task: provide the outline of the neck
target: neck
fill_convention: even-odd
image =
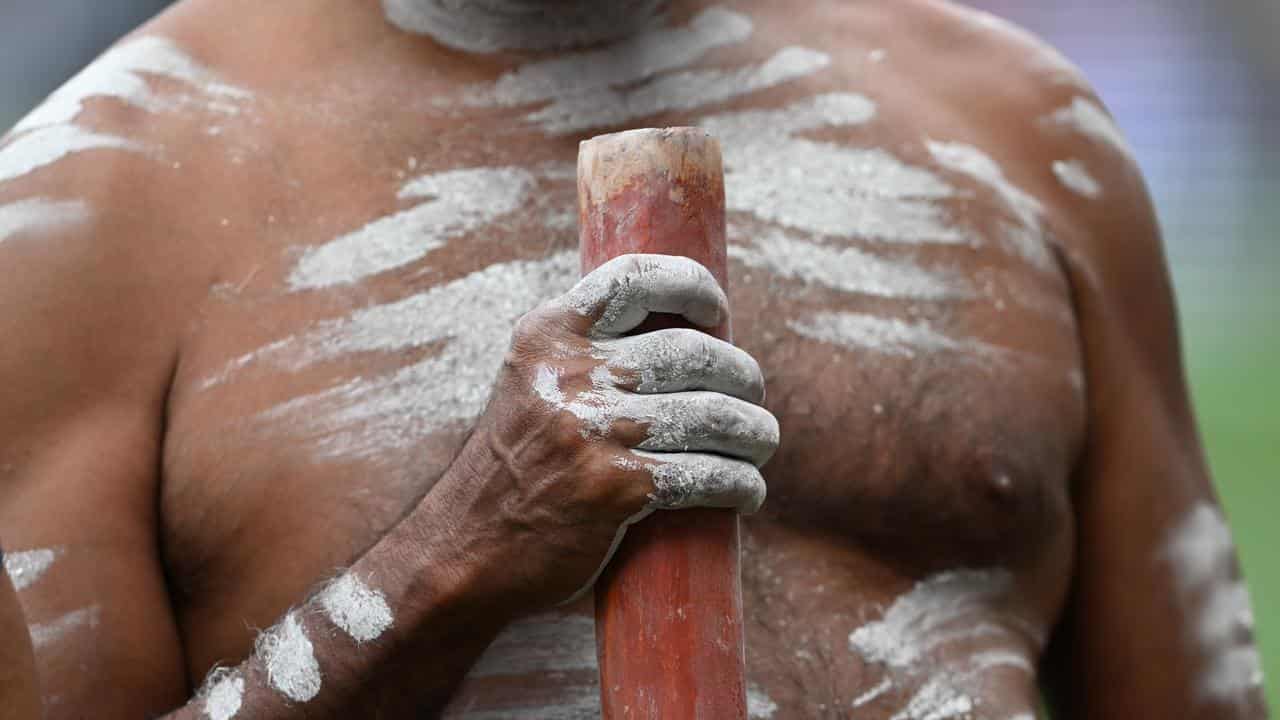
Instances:
[[[406,31],[430,36],[441,44],[467,52],[486,53],[508,50],[545,50],[585,46],[611,41],[652,27],[661,17],[663,8],[669,4],[663,0],[381,0],[386,16],[395,25]]]

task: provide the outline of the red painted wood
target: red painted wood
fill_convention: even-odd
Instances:
[[[738,518],[735,512],[719,510],[662,511],[631,528],[608,569],[595,588],[597,637],[601,674],[603,717],[607,720],[743,720],[747,719]],[[616,255],[638,252],[683,255],[704,263],[727,290],[723,172],[718,143],[702,130],[692,128],[633,131],[595,138],[582,144],[579,157],[580,244],[584,274]],[[676,317],[654,317],[637,331],[683,325]],[[713,334],[730,340],[728,321]]]

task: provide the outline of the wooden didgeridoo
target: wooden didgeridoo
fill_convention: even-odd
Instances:
[[[596,633],[604,720],[743,720],[747,719],[738,515],[728,510],[692,509],[658,512],[630,528],[607,569],[595,586]],[[581,263],[584,274],[617,255],[634,252],[688,256],[704,264],[727,291],[724,182],[719,143],[704,131],[695,128],[639,129],[595,138],[581,143],[578,161],[578,185]],[[636,332],[689,325],[675,316],[652,316]],[[732,339],[728,318],[719,328],[701,328],[723,339]]]

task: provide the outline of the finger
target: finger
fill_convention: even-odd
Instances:
[[[779,426],[773,415],[759,406],[718,393],[697,391],[662,395],[624,395],[619,401],[617,417],[623,420],[631,420],[644,426],[647,437],[634,446],[638,449],[660,452],[711,452],[762,465],[772,456],[779,443]]]
[[[633,329],[642,323],[649,313],[656,312],[678,314],[698,326],[713,327],[727,317],[727,297],[708,269],[691,259],[675,256],[647,254],[631,254],[617,257],[602,265],[582,279],[566,296],[569,305],[582,314],[593,319],[592,333],[596,335],[618,335]]]
[[[621,458],[619,462],[625,468],[647,470],[652,478],[653,491],[650,495],[650,507],[657,509],[684,509],[698,507],[735,509],[745,514],[755,513],[762,505],[766,496],[766,486],[760,471],[750,463],[717,455],[697,453],[654,453],[634,449],[627,457]]]
[[[668,393],[697,390],[717,392],[758,404],[764,400],[764,378],[758,363],[747,353],[729,343],[696,330],[680,328],[656,331],[634,336],[596,342],[596,347],[602,350],[610,368],[631,377],[619,387],[645,394]]]

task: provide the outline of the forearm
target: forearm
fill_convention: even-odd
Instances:
[[[254,653],[238,666],[213,673],[195,698],[170,718],[229,718],[350,717],[355,706],[372,715],[374,707],[390,716],[416,716],[442,709],[458,682],[500,629],[511,619],[502,602],[497,604],[483,559],[450,522],[449,500],[430,493],[415,512],[395,527],[348,570],[259,636]]]
[[[24,614],[9,576],[4,570],[2,549],[0,551],[0,717],[11,718],[15,720],[34,720],[41,716],[38,684],[33,653]]]

